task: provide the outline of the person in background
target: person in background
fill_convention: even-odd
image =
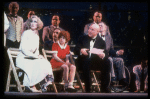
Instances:
[[[8,30],[9,26],[9,21],[7,17],[5,11],[4,13],[4,47],[6,47],[6,36],[5,32]]]
[[[65,91],[74,92],[78,91],[73,87],[73,82],[75,75],[76,70],[76,66],[70,63],[69,60],[70,48],[68,44],[67,46],[67,44],[70,39],[70,33],[67,31],[61,31],[59,34],[58,38],[58,42],[57,43],[53,43],[52,47],[52,51],[58,51],[58,53],[53,54],[53,57],[50,62],[52,64],[52,68],[62,68],[63,70],[63,77],[65,85],[64,84]]]
[[[49,43],[46,43],[47,48],[45,49],[48,50],[52,50],[52,47],[53,43],[57,43],[58,41],[58,36],[60,32],[61,32],[59,28],[55,28],[52,35],[53,39],[54,40],[46,41]]]
[[[84,35],[88,35],[88,30],[91,24],[95,23],[99,25],[100,27],[102,23],[103,24],[104,24],[106,23],[102,22],[102,13],[99,11],[95,11],[97,12],[94,12],[93,18],[93,22],[85,25],[84,30]]]
[[[140,62],[142,63],[133,67],[133,72],[135,75],[135,79],[136,91],[134,92],[140,92],[141,91],[148,92],[148,60],[146,59],[144,59]]]
[[[51,23],[53,24],[49,26],[46,26],[43,28],[42,41],[43,39],[44,49],[49,49],[47,45],[50,45],[47,43],[51,42],[54,29],[57,28],[61,29],[59,30],[61,31],[65,29],[62,29],[60,26],[59,28],[60,21],[60,17],[57,15],[53,15],[52,18]]]
[[[29,11],[28,16],[27,14],[28,19],[33,15],[35,15],[35,12],[33,11]],[[25,23],[27,22],[24,22],[24,31],[29,29],[31,27],[27,27],[29,26]]]
[[[38,83],[42,84],[41,85],[41,88],[43,92],[46,92],[47,90],[48,85],[52,83],[54,80],[52,69],[50,62],[46,60],[43,56],[39,54],[39,35],[38,30],[42,29],[43,25],[43,23],[36,15],[32,15],[27,21],[27,25],[31,28],[25,31],[24,32],[21,37],[21,41],[19,49],[22,51],[18,54],[18,55],[16,59],[16,66],[20,68],[25,72],[23,81],[23,85],[25,86],[33,92],[40,92],[36,89],[35,85]]]
[[[119,80],[119,84],[122,85],[126,85],[128,84],[125,79],[126,79],[124,64],[124,62],[122,58],[118,56],[123,55],[124,51],[123,49],[117,50],[119,51],[114,50],[113,41],[113,40],[109,32],[108,31],[109,29],[107,28],[109,27],[104,24],[102,24],[102,27],[101,25],[99,36],[105,41],[106,45],[106,49],[109,53],[109,55],[108,59],[110,60],[110,64],[112,68],[111,71],[112,80]],[[115,75],[114,68],[117,70],[118,74],[119,75]],[[116,79],[117,78],[119,79]]]
[[[6,45],[8,48],[11,47],[15,48],[19,48],[21,37],[23,30],[23,18],[17,15],[17,14],[19,10],[19,4],[16,2],[11,2],[9,5],[9,10],[10,12],[7,16],[7,17],[9,21],[9,28],[6,32]]]

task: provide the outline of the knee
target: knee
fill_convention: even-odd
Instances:
[[[76,71],[76,66],[75,65],[71,65],[70,68],[70,70]]]
[[[66,64],[62,65],[63,70],[65,71],[69,71],[68,65],[64,65]]]
[[[122,63],[125,61],[121,58],[118,58],[118,61]]]

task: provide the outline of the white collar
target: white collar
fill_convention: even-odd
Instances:
[[[67,45],[67,44],[66,42],[65,46],[60,45],[59,41],[57,42],[61,49],[65,49]]]
[[[99,33],[100,38],[101,37],[101,33]]]
[[[100,38],[102,36],[100,32],[99,34]]]
[[[96,39],[97,35],[93,38],[91,39]]]

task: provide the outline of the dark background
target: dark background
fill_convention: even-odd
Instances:
[[[35,12],[35,14],[40,17],[43,22],[45,27],[46,26],[51,25],[51,19],[53,14],[57,14],[60,15],[60,21],[61,19],[60,27],[70,32],[71,36],[71,40],[70,43],[75,44],[76,44],[78,39],[83,33],[85,24],[89,23],[93,21],[92,19],[94,12],[98,10],[102,11],[103,17],[102,21],[103,21],[109,26],[110,30],[114,43],[115,49],[124,49],[124,52],[125,51],[123,56],[125,65],[131,70],[134,65],[140,64],[140,60],[144,57],[148,57],[148,3],[146,2],[18,2],[19,6],[19,10],[18,15],[22,17],[24,19],[24,23],[27,19],[27,15],[30,10],[36,11]],[[8,14],[9,13],[8,6],[10,2],[3,2],[3,7],[6,14]],[[43,30],[39,30],[40,34],[41,42],[42,44],[42,34]]]

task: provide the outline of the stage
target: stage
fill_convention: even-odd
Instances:
[[[51,92],[47,93],[29,93],[25,92],[27,93],[13,92],[4,92],[4,97],[9,98],[43,98],[47,97],[52,98],[61,98],[65,97],[70,98],[75,98],[79,97],[83,98],[81,97],[86,98],[84,97],[89,98],[148,98],[148,93],[131,93],[127,92],[126,94],[126,92],[120,93],[64,93],[66,92],[59,93],[55,93]]]

